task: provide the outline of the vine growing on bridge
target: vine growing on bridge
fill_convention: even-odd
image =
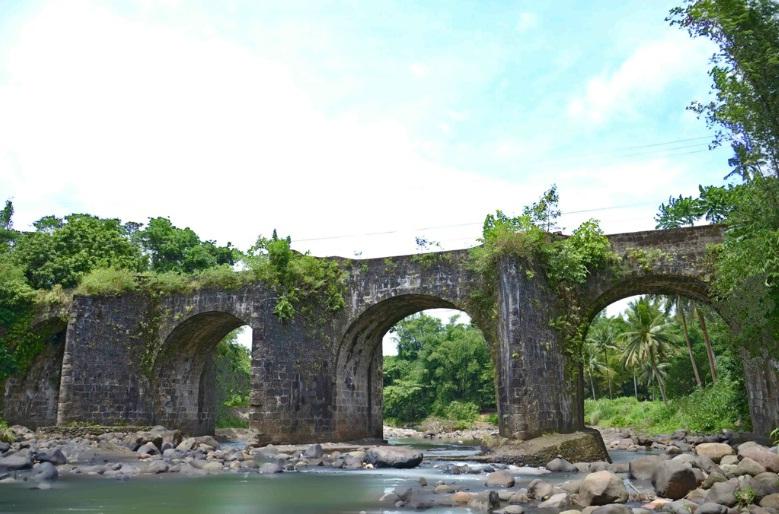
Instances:
[[[482,277],[482,287],[471,297],[471,308],[479,324],[494,334],[496,329],[498,268],[500,260],[505,257],[519,258],[527,265],[524,271],[528,279],[534,279],[537,270],[542,272],[547,282],[557,294],[561,301],[562,314],[553,320],[552,327],[563,336],[565,343],[564,351],[576,362],[580,359],[580,348],[586,326],[578,296],[578,289],[593,271],[613,265],[619,262],[597,220],[591,219],[584,222],[567,237],[558,232],[552,233],[545,229],[555,228],[559,216],[558,199],[555,185],[533,205],[525,207],[521,216],[511,217],[499,210],[485,217],[481,245],[471,251],[471,268]]]

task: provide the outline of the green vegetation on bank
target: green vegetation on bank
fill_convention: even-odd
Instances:
[[[685,396],[665,402],[658,400],[638,400],[634,397],[604,398],[598,400],[586,399],[585,404],[585,424],[603,427],[632,428],[650,434],[670,433],[678,429],[684,429],[695,432],[706,433],[714,433],[724,429],[744,430],[748,425],[743,410],[743,394],[739,388],[741,386],[729,380],[722,380],[713,385]]]
[[[237,338],[240,329],[236,329],[226,336],[217,346],[214,363],[216,371],[215,391],[216,403],[216,428],[248,428],[248,421],[239,417],[234,409],[246,409],[249,405],[249,398],[251,387],[251,358],[249,349],[239,344]]]
[[[451,420],[460,428],[470,425],[483,411],[495,409],[494,377],[495,372],[489,350],[481,332],[474,325],[459,323],[456,315],[445,324],[437,318],[420,313],[404,319],[393,328],[398,340],[398,355],[384,358],[384,416],[389,424],[418,423],[430,416]]]

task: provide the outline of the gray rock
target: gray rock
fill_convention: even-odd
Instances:
[[[418,466],[422,461],[423,457],[423,453],[409,448],[382,446],[380,447],[374,447],[369,449],[366,455],[367,461],[377,467],[408,468],[412,468]]]
[[[719,463],[723,457],[734,454],[736,452],[729,444],[714,442],[698,444],[695,448],[696,454],[700,456],[706,456],[716,463]]]
[[[502,509],[495,511],[494,510],[494,514],[524,514],[524,508],[519,505],[508,505]]]
[[[261,465],[259,469],[259,474],[275,474],[283,472],[282,466],[277,463],[266,463]]]
[[[727,514],[728,510],[730,510],[726,506],[714,503],[706,502],[701,505],[696,512],[696,514]]]
[[[308,446],[303,452],[303,456],[307,458],[321,458],[323,454],[323,449],[321,444],[313,444]]]
[[[629,473],[632,478],[640,480],[650,480],[659,464],[667,459],[657,456],[647,456],[632,460],[629,463]]]
[[[712,472],[704,481],[701,486],[705,489],[708,489],[712,487],[712,485],[718,482],[724,482],[728,480],[722,473],[718,472]]]
[[[759,504],[761,507],[774,509],[779,510],[779,493],[774,493],[763,497]]]
[[[515,485],[515,480],[513,476],[507,471],[503,470],[499,470],[494,472],[487,475],[485,483],[486,487],[493,487],[510,488]]]
[[[161,460],[155,460],[150,462],[146,469],[146,472],[152,474],[159,474],[168,472],[170,466],[165,462]]]
[[[607,469],[613,473],[621,473],[625,474],[629,473],[629,462],[619,462],[615,463],[610,463]]]
[[[546,500],[540,503],[538,506],[539,509],[551,509],[557,511],[563,510],[569,506],[569,498],[567,493],[563,492],[554,494]]]
[[[730,507],[734,506],[737,502],[735,494],[739,486],[738,480],[732,479],[725,482],[719,482],[712,485],[706,496],[705,503],[714,503],[724,505]]]
[[[749,479],[748,482],[749,487],[751,487],[755,494],[756,498],[760,499],[770,494],[779,493],[779,475],[769,472],[763,472]]]
[[[678,500],[697,487],[698,481],[696,476],[691,467],[684,463],[672,461],[666,461],[659,464],[654,471],[652,478],[652,482],[658,495],[662,497]]]
[[[597,505],[606,505],[616,503],[624,503],[628,498],[628,494],[625,488],[623,481],[613,473],[606,471],[599,471],[588,475],[584,478],[580,486],[578,498],[579,503],[584,506]]]
[[[779,454],[775,453],[770,449],[764,446],[751,442],[742,444],[738,448],[738,454],[742,459],[747,457],[757,462],[772,472],[779,472]]]
[[[6,442],[2,441],[0,441],[0,454],[1,454],[9,450],[10,448],[10,444]]]
[[[733,471],[735,475],[739,476],[743,475],[747,475],[754,476],[766,472],[766,468],[762,465],[749,457],[744,457],[737,465]]]
[[[663,510],[669,512],[676,514],[688,514],[693,513],[697,509],[698,505],[688,500],[684,499],[680,499],[664,505]]]
[[[139,447],[135,452],[142,456],[158,455],[161,453],[158,448],[153,442],[147,442]]]
[[[600,506],[592,510],[590,514],[632,514],[632,510],[628,507],[622,504],[611,504],[607,505]]]
[[[0,470],[13,471],[32,468],[32,460],[29,455],[21,453],[10,455],[0,458]]]
[[[556,458],[546,464],[546,468],[550,471],[555,472],[577,472],[578,468],[566,460],[560,458]]]
[[[35,455],[35,459],[41,462],[49,462],[55,465],[54,466],[67,464],[67,459],[60,449],[56,449],[49,453],[39,453]]]
[[[33,466],[33,470],[31,475],[31,479],[39,482],[46,481],[54,480],[58,478],[58,470],[52,463],[48,462],[41,462]]]
[[[547,482],[540,479],[534,479],[528,484],[527,493],[527,497],[531,499],[543,500],[549,497],[553,494],[553,486]]]
[[[739,460],[738,456],[736,455],[725,455],[721,460],[719,464],[724,465],[737,465]]]

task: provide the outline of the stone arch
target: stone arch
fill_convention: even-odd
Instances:
[[[215,426],[215,372],[213,359],[215,347],[229,332],[248,323],[232,314],[221,311],[207,311],[192,315],[179,323],[164,338],[160,352],[155,361],[152,376],[156,386],[155,423],[178,428],[188,433],[196,435],[213,433]]]
[[[584,319],[588,326],[596,315],[609,305],[623,299],[633,296],[645,294],[678,295],[712,306],[725,321],[729,323],[728,319],[722,305],[714,301],[710,293],[708,284],[699,278],[686,275],[660,274],[648,274],[641,276],[633,276],[611,282],[604,287],[595,288],[591,293],[590,300],[585,303],[586,307]]]
[[[337,440],[348,440],[364,438],[382,438],[383,404],[382,398],[383,378],[381,342],[384,335],[390,328],[407,316],[429,309],[443,308],[459,310],[468,314],[464,307],[449,300],[425,294],[405,294],[388,298],[370,306],[353,319],[340,341],[336,355],[335,388],[334,386],[336,417],[335,429]]]
[[[56,425],[57,419],[63,361],[68,324],[66,319],[55,317],[33,324],[32,331],[40,338],[41,348],[23,374],[9,377],[4,384],[2,417],[11,424],[22,424],[31,428]]]

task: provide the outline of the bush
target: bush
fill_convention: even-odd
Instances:
[[[76,294],[85,295],[115,295],[127,292],[136,291],[138,287],[135,273],[126,269],[106,268],[100,268],[91,271],[84,276],[76,289]]]
[[[472,423],[479,417],[479,408],[475,403],[471,402],[452,401],[444,408],[442,413],[444,417],[451,420],[462,421]]]
[[[14,432],[9,428],[7,422],[0,420],[0,442],[12,443],[16,441],[16,436]]]
[[[748,419],[744,412],[743,399],[737,384],[727,379],[720,379],[717,383],[705,389],[696,391],[685,397],[667,402],[655,401],[639,401],[632,397],[626,397],[585,401],[585,420],[588,424],[606,427],[626,428],[630,427],[650,433],[666,433],[681,428],[697,432],[714,433],[726,428],[746,429],[744,420]]]

